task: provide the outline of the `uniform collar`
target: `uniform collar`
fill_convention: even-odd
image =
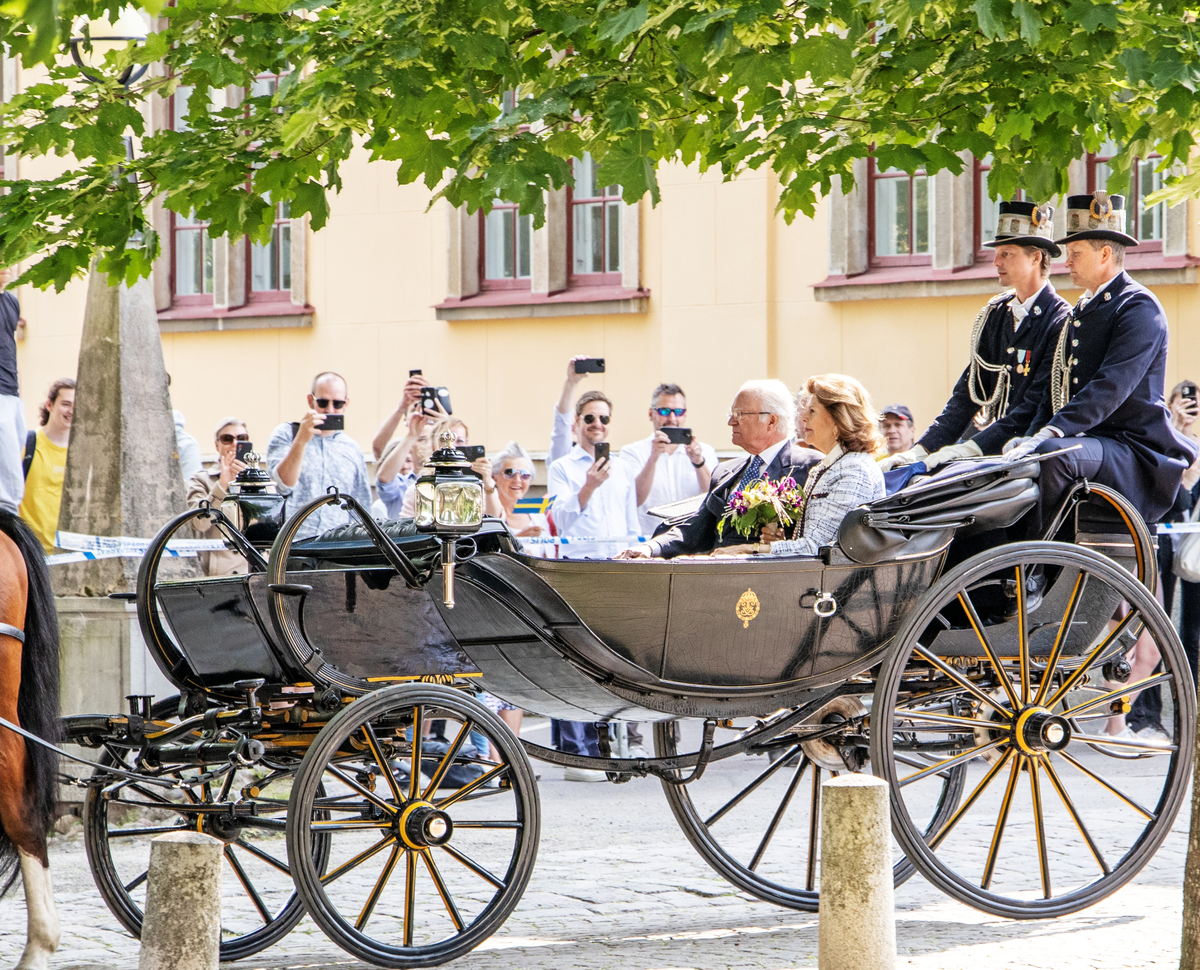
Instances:
[[[1019,332],[1025,319],[1031,312],[1035,304],[1050,285],[1047,279],[1038,290],[1025,301],[1018,301],[1015,292],[1008,304],[1012,312],[1014,323],[1014,334]]]
[[[1112,295],[1119,287],[1114,285],[1123,280],[1125,274],[1123,268],[1111,279],[1104,284],[1094,293],[1090,290],[1085,291],[1076,307],[1081,311],[1088,306],[1098,298],[1104,301],[1111,299]]]

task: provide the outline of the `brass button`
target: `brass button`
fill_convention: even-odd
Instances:
[[[1078,378],[1076,377],[1077,378],[1073,378],[1072,381],[1074,384],[1078,384]]]
[[[1035,306],[1032,311],[1034,315],[1039,316],[1041,315],[1042,311],[1039,306]]]
[[[1104,296],[1104,300],[1107,301],[1111,300],[1111,293],[1109,292],[1105,292]]]
[[[1081,326],[1081,321],[1077,320],[1075,321],[1074,322],[1074,326],[1078,328],[1079,327]]]
[[[1012,354],[1015,352],[1015,348],[1011,347],[1009,347],[1007,351],[1008,354]]]
[[[1078,339],[1073,339],[1072,342],[1072,346],[1078,346],[1079,342]]]

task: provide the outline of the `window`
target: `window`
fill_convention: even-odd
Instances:
[[[912,176],[898,169],[877,170],[873,159],[869,159],[868,220],[871,264],[880,266],[925,264],[931,262],[933,226],[933,179],[920,170]]]
[[[480,214],[482,223],[480,255],[481,263],[481,288],[486,289],[529,288],[531,271],[532,216],[521,216],[515,204],[497,201],[487,215]]]
[[[975,186],[974,190],[975,210],[975,248],[978,258],[990,261],[994,252],[989,248],[984,248],[983,243],[994,239],[997,230],[999,199],[994,199],[989,196],[987,181],[991,168],[991,155],[975,160]],[[1025,199],[1025,192],[1019,188],[1009,201],[1020,201]]]
[[[281,203],[276,206],[271,239],[267,244],[250,243],[250,299],[290,299],[291,281],[291,227],[288,203]]]
[[[208,224],[200,221],[191,216],[186,217],[175,214],[173,218],[173,293],[178,303],[211,303],[213,290],[213,242],[207,231]]]
[[[1146,206],[1143,199],[1162,187],[1163,173],[1154,170],[1161,161],[1161,156],[1153,155],[1144,159],[1140,158],[1135,159],[1131,176],[1129,190],[1126,194],[1126,232],[1140,242],[1139,252],[1161,250],[1164,236],[1165,211],[1166,207],[1164,203]],[[1110,159],[1120,151],[1114,142],[1106,142],[1099,153],[1088,156],[1088,193],[1106,188],[1111,172]]]
[[[570,276],[577,282],[609,283],[615,278],[618,282],[621,271],[621,224],[622,204],[619,185],[597,186],[596,166],[589,152],[573,162],[575,185],[569,196]]]

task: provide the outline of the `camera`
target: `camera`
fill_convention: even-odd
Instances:
[[[236,444],[235,459],[244,463],[248,463],[248,456],[253,454],[253,444],[248,441],[238,441]]]
[[[592,373],[605,373],[605,359],[601,358],[583,358],[574,361],[574,371],[577,374]]]
[[[680,427],[672,427],[668,426],[661,429],[666,435],[672,444],[681,444],[688,445],[692,443],[692,432],[690,428]]]
[[[421,391],[421,406],[423,410],[437,412],[439,403],[445,414],[453,414],[447,387],[423,387]]]

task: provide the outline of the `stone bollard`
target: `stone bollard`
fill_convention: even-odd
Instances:
[[[139,970],[218,970],[221,917],[221,863],[223,844],[220,840],[198,832],[173,832],[152,839],[148,880],[146,909],[141,940]]]
[[[895,970],[896,950],[893,873],[888,784],[882,780],[865,774],[847,774],[822,784],[818,970]]]

